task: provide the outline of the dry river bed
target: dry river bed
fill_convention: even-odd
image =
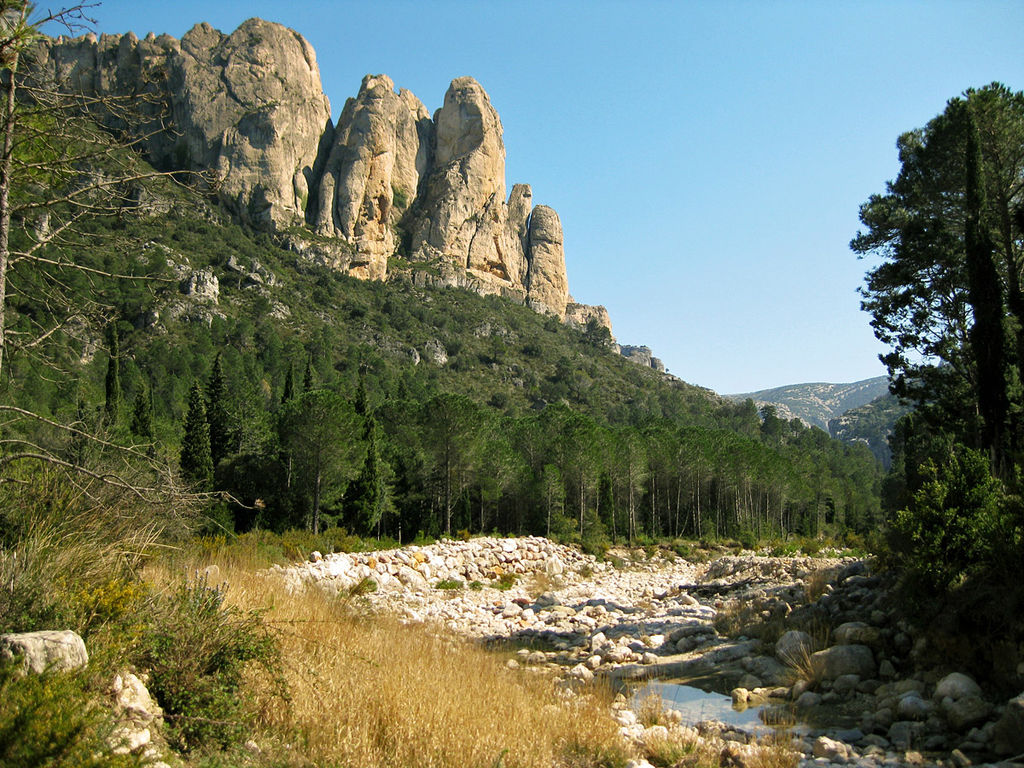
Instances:
[[[674,557],[623,553],[604,562],[539,537],[474,539],[370,553],[313,555],[309,562],[277,570],[293,590],[313,585],[340,594],[361,593],[373,609],[390,611],[409,621],[434,623],[462,636],[517,649],[508,664],[529,673],[552,675],[562,695],[569,696],[595,682],[608,681],[618,692],[611,714],[627,737],[649,754],[668,739],[713,746],[725,764],[754,766],[768,729],[764,722],[784,724],[787,745],[802,766],[852,765],[857,766],[937,765],[959,768],[993,762],[1015,748],[1014,739],[1024,732],[1024,702],[992,706],[975,683],[964,675],[902,677],[899,670],[910,667],[910,631],[885,610],[887,598],[862,562],[847,559],[732,556],[701,564]],[[663,686],[657,690],[695,693],[696,709],[675,708],[670,700],[654,708],[634,693],[649,680],[700,681],[699,687],[728,694],[734,706],[721,715],[710,696],[688,687]],[[757,626],[799,618],[819,626],[831,625],[829,646],[802,632],[789,631],[772,644],[755,637]],[[752,707],[746,718],[731,714]]]

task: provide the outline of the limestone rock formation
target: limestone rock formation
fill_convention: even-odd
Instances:
[[[179,41],[166,34],[138,39],[134,34],[42,39],[34,53],[33,76],[95,96],[134,100],[140,108],[140,124],[127,125],[115,110],[100,110],[96,116],[114,130],[138,134],[148,159],[160,168],[204,173],[213,194],[241,220],[253,226],[278,232],[282,245],[305,258],[368,280],[386,278],[389,259],[399,251],[412,261],[429,263],[432,279],[480,292],[497,294],[564,319],[569,301],[561,222],[553,209],[534,205],[531,187],[516,183],[506,199],[505,156],[502,124],[483,87],[470,76],[454,79],[433,119],[419,99],[383,75],[366,75],[356,97],[348,100],[334,127],[312,47],[298,32],[254,17],[227,36],[204,22],[195,26]],[[605,310],[574,305],[571,322],[585,324],[592,316],[611,330]],[[300,231],[306,223],[317,236]]]
[[[342,237],[354,246],[355,252],[347,268],[354,276],[381,280],[386,274],[388,259],[396,250],[395,228],[415,198],[420,179],[428,169],[433,126],[425,106],[405,88],[396,94],[392,80],[384,75],[368,76],[363,79],[358,96],[346,103],[334,133],[334,141],[320,182],[313,224],[319,234]]]
[[[286,225],[303,219],[321,137],[330,121],[330,105],[322,91],[315,53],[305,38],[280,25],[250,18],[228,37],[205,23],[195,26],[182,38],[179,54],[172,58],[169,82],[174,121],[181,135],[171,150],[175,166],[199,170],[212,169],[219,181],[218,195],[244,220],[258,224]]]
[[[568,300],[568,283],[565,265],[561,222],[556,212],[547,206],[536,206],[531,216],[529,234],[530,257],[527,277],[528,303],[531,308],[563,317]]]
[[[567,325],[584,331],[592,320],[602,327],[607,328],[610,336],[614,341],[610,316],[606,308],[601,305],[589,305],[576,302],[570,294],[566,307],[564,321]]]
[[[414,257],[423,260],[444,260],[465,268],[493,293],[506,286],[524,287],[527,263],[524,238],[533,194],[528,186],[517,184],[507,202],[505,198],[505,153],[501,123],[485,91],[472,77],[461,77],[452,81],[441,108],[435,114],[433,167],[425,183],[412,232],[411,247]]]
[[[210,172],[217,196],[245,222],[270,228],[302,222],[322,137],[330,130],[330,105],[322,90],[314,50],[299,34],[280,25],[254,18],[244,22],[230,37],[204,23],[196,25],[179,41],[165,34],[140,41],[132,34],[96,37],[42,39],[35,53],[34,72],[90,95],[125,98],[143,94],[154,98],[143,103],[155,123],[138,127],[143,133],[146,152],[156,165],[170,169]],[[169,124],[173,131],[152,132],[159,124]],[[157,118],[161,105],[169,114]],[[105,119],[116,124],[118,118],[108,114]]]

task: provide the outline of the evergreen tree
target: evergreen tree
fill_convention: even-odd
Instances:
[[[383,523],[386,517],[395,513],[393,490],[394,471],[382,454],[383,442],[379,426],[372,416],[367,419],[364,431],[364,441],[367,453],[359,476],[350,487],[346,498],[354,508],[358,524],[362,529],[379,537]]]
[[[970,334],[970,342],[976,364],[978,409],[981,417],[980,447],[987,452],[997,473],[1001,471],[1003,462],[1003,432],[1008,408],[1006,363],[1004,355],[1005,327],[1002,286],[993,258],[993,243],[985,218],[987,206],[978,128],[969,107],[964,103],[963,108],[968,124],[965,165],[966,185],[966,219],[964,243],[968,281],[968,296],[974,319]]]
[[[303,380],[303,392],[310,392],[313,388],[312,356],[311,354],[307,356],[306,365]]]
[[[227,408],[227,388],[221,362],[221,356],[219,352],[215,358],[207,385],[206,397],[207,401],[206,417],[209,427],[209,435],[211,459],[215,468],[231,451],[231,428],[230,419]]]
[[[109,356],[105,384],[105,411],[108,418],[112,423],[116,422],[120,406],[122,396],[120,378],[120,356],[119,341],[116,324],[111,324],[109,332]]]
[[[149,440],[153,439],[153,415],[151,389],[143,385],[137,394],[133,404],[132,417],[130,428],[132,433],[138,437]]]
[[[210,436],[203,395],[198,382],[194,382],[190,391],[188,409],[184,424],[184,433],[180,453],[180,467],[183,478],[191,485],[202,490],[209,488],[212,480],[213,466],[210,450]]]
[[[289,361],[284,384],[281,400],[282,405],[291,400],[294,395],[294,374],[293,363]]]

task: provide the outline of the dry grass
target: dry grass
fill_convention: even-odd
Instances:
[[[830,583],[837,575],[837,569],[831,568],[819,568],[808,574],[804,581],[805,602],[812,603],[818,600],[825,592],[827,587]]]
[[[263,609],[265,621],[278,629],[290,696],[287,705],[268,693],[258,696],[259,726],[255,741],[270,751],[289,741],[282,754],[303,755],[298,764],[380,766],[514,768],[518,766],[622,766],[628,754],[609,715],[607,696],[583,696],[567,702],[557,699],[551,679],[506,669],[505,659],[460,639],[421,625],[403,625],[395,618],[362,614],[353,603],[330,598],[314,589],[293,597],[271,578],[237,571],[225,573],[230,584],[226,600],[244,609]]]

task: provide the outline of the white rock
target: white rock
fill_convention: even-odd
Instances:
[[[88,656],[83,639],[76,633],[70,630],[56,631],[54,629],[34,632],[5,634],[0,636],[0,658],[9,660],[21,655],[23,670],[41,673],[48,669],[59,670],[69,670],[87,666]]]

